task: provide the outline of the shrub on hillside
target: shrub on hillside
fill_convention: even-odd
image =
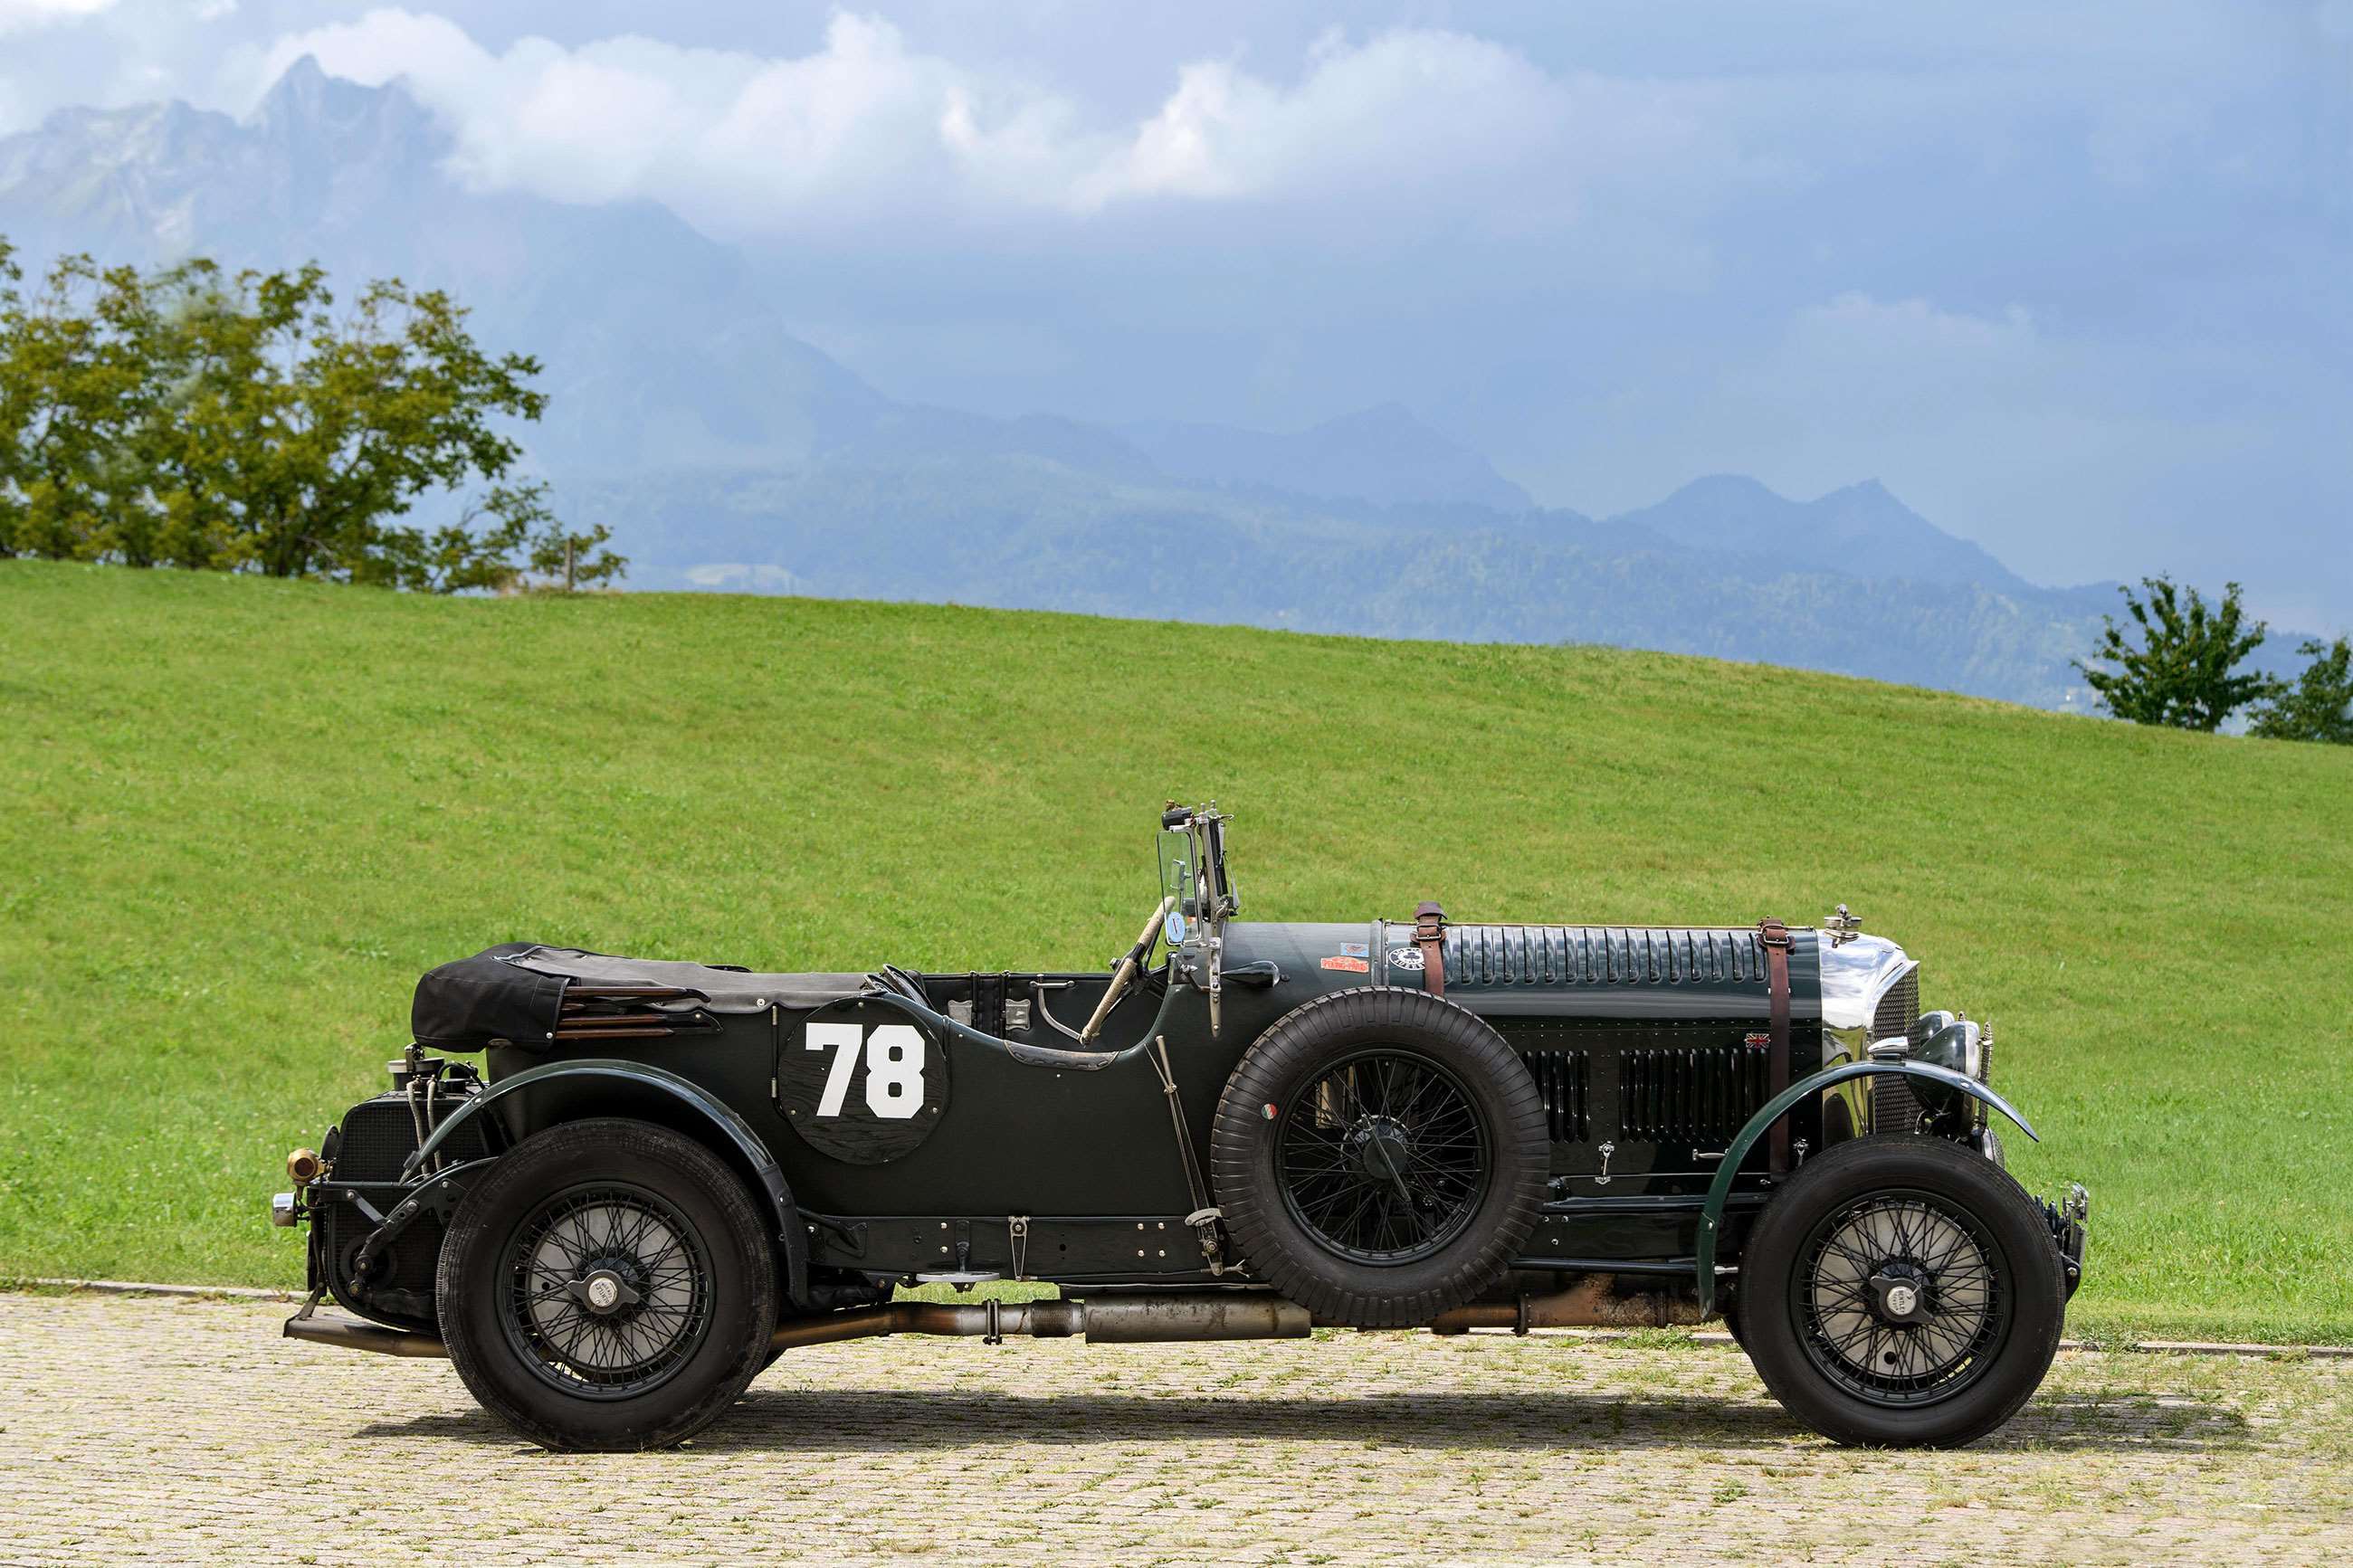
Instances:
[[[2332,645],[2311,639],[2302,644],[2299,652],[2313,660],[2293,685],[2283,687],[2252,719],[2250,733],[2267,738],[2309,741],[2353,745],[2353,639],[2339,637]]]
[[[2103,705],[2114,716],[2137,722],[2211,732],[2246,703],[2275,694],[2277,682],[2260,673],[2236,673],[2236,667],[2264,640],[2265,624],[2244,619],[2240,584],[2230,583],[2220,606],[2209,606],[2196,588],[2179,590],[2168,576],[2142,579],[2147,599],[2120,585],[2130,618],[2139,628],[2140,645],[2135,647],[2113,616],[2104,617],[2104,635],[2092,662],[2075,661]]]
[[[602,529],[570,534],[547,507],[544,485],[513,479],[522,451],[506,426],[536,419],[544,406],[533,358],[486,353],[467,331],[467,311],[444,292],[412,290],[396,279],[370,283],[340,312],[321,268],[229,274],[202,258],[148,274],[74,256],[60,261],[28,296],[6,243],[0,240],[0,554],[258,573],[443,592],[607,583],[624,569]],[[421,498],[479,490],[454,522],[430,527],[406,521]]]

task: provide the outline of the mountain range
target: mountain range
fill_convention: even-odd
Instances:
[[[1205,421],[1114,426],[1045,413],[1008,419],[892,398],[792,331],[789,290],[772,262],[709,239],[656,204],[575,205],[471,190],[448,172],[448,144],[429,113],[397,84],[375,89],[330,77],[305,58],[243,120],[176,102],[55,113],[37,129],[0,141],[0,230],[34,263],[68,250],[152,265],[191,254],[269,269],[316,258],[346,288],[372,276],[448,289],[473,308],[478,336],[540,357],[552,408],[523,437],[568,518],[609,525],[632,562],[631,585],[955,601],[1407,637],[1611,643],[1823,668],[2062,707],[2085,697],[2068,660],[2089,648],[2112,588],[2041,588],[1913,511],[1874,481],[1795,501],[1738,475],[1698,479],[1653,505],[1602,520],[1541,506],[1477,452],[1391,402],[1288,433]]]

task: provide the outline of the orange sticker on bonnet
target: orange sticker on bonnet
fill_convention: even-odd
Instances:
[[[1326,956],[1320,961],[1322,969],[1364,973],[1369,972],[1369,964],[1366,959],[1343,955]]]

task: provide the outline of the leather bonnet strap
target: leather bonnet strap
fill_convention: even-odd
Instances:
[[[1779,1094],[1791,1082],[1788,954],[1794,943],[1785,925],[1776,919],[1760,921],[1758,930],[1767,960],[1770,1040],[1768,1065],[1768,1098]],[[1769,1131],[1768,1166],[1776,1174],[1788,1170],[1790,1139],[1787,1116],[1775,1120]]]
[[[1441,907],[1436,900],[1422,902],[1417,909],[1414,942],[1423,957],[1422,973],[1426,990],[1432,995],[1443,996],[1445,985],[1445,916]]]

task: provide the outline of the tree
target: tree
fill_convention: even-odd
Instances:
[[[0,240],[0,553],[263,573],[438,592],[608,583],[625,568],[602,530],[570,535],[548,509],[545,485],[510,479],[523,454],[511,429],[544,410],[535,359],[484,352],[468,331],[467,311],[443,292],[413,290],[396,279],[370,283],[340,312],[321,268],[229,274],[201,258],[148,276],[76,257],[59,262],[33,300],[20,298],[11,249]],[[417,501],[438,491],[459,495],[486,487],[451,524],[429,527],[406,521]]]
[[[465,330],[465,311],[441,292],[412,292],[396,280],[371,283],[340,319],[319,268],[225,279],[206,263],[175,276],[181,363],[172,416],[153,439],[156,473],[166,507],[234,541],[236,553],[265,574],[427,587],[417,559],[454,541],[401,522],[420,495],[480,480],[497,485],[521,457],[521,447],[498,426],[499,417],[537,419],[546,398],[529,384],[541,367],[526,355],[488,356]]]
[[[2310,639],[2301,645],[2298,652],[2312,660],[2293,686],[2282,686],[2253,717],[2250,733],[2267,738],[2353,744],[2353,639],[2339,637],[2331,645]]]
[[[2093,659],[2119,667],[2112,671],[2082,660],[2074,661],[2110,714],[2136,722],[2211,731],[2245,703],[2274,694],[2278,683],[2261,673],[2233,674],[2233,668],[2264,640],[2265,624],[2244,621],[2240,584],[2229,583],[2221,606],[2211,608],[2193,586],[2184,594],[2166,576],[2141,579],[2147,601],[2120,585],[2131,618],[2140,628],[2142,647],[2133,647],[2113,616],[2104,616],[2104,636]]]
[[[144,475],[138,459],[139,431],[152,421],[162,385],[154,370],[163,330],[140,276],[131,268],[100,269],[88,257],[60,260],[30,301],[16,295],[14,263],[0,267],[0,551],[59,559],[121,559],[150,565]]]

